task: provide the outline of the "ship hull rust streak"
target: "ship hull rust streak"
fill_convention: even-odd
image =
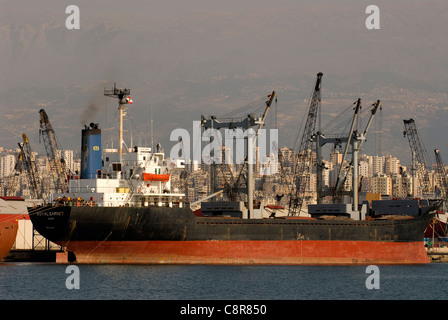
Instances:
[[[427,264],[429,260],[422,242],[391,243],[383,242],[344,241],[311,241],[303,240],[301,241],[123,241],[109,241],[102,243],[95,241],[69,242],[67,248],[76,253],[77,262],[91,264],[184,264],[237,265],[353,265],[380,264]]]

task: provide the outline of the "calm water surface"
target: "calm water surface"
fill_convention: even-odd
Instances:
[[[71,274],[66,272],[67,265],[32,263],[0,263],[0,300],[8,300],[37,299],[94,300],[124,299],[129,300],[287,300],[368,300],[374,299],[389,300],[431,300],[448,299],[448,264],[440,263],[418,266],[379,266],[379,289],[366,289],[366,281],[369,276],[365,266],[185,266],[95,265],[78,265],[79,269],[80,288],[71,290],[66,288],[66,280]]]

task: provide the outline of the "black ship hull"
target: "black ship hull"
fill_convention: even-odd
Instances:
[[[424,232],[432,218],[430,210],[418,217],[409,219],[373,220],[356,221],[295,218],[247,219],[224,217],[196,217],[191,210],[184,208],[154,207],[90,207],[49,206],[30,209],[30,217],[37,231],[48,239],[65,247],[74,253],[78,263],[173,263],[188,264],[192,263],[207,264],[394,264],[417,264],[429,262],[423,243]]]

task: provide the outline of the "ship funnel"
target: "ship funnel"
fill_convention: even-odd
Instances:
[[[99,125],[95,123],[91,123],[90,126],[85,126],[85,129],[82,130],[81,153],[81,179],[93,179],[97,177],[98,171],[102,169],[102,162],[101,139],[101,129],[99,129]]]

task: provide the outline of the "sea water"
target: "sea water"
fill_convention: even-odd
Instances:
[[[70,265],[38,263],[0,263],[0,300],[239,300],[243,301],[258,300],[414,300],[448,300],[448,263],[440,263],[412,266],[377,266],[375,277],[376,286],[372,288],[372,274],[366,266],[222,266],[200,265],[189,266],[157,265],[77,265],[70,270]]]

